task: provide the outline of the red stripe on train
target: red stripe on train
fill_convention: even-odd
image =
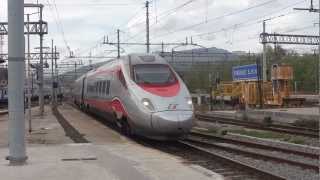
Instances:
[[[163,97],[171,97],[175,96],[179,93],[180,89],[180,84],[177,80],[174,84],[163,85],[159,85],[143,84],[137,84],[146,91],[152,94]]]
[[[106,100],[90,99],[84,99],[85,103],[90,105],[90,106],[98,109],[102,111],[107,111],[105,112],[113,113],[114,112],[118,114],[118,113],[122,113],[123,116],[127,116],[128,115],[123,105],[119,99],[115,99],[111,101]]]

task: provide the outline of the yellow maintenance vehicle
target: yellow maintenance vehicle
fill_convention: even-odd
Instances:
[[[232,101],[232,105],[240,105],[257,106],[261,105],[266,106],[276,106],[280,107],[285,106],[297,106],[302,105],[305,99],[301,98],[291,98],[290,95],[292,93],[291,82],[293,79],[293,68],[288,65],[273,65],[271,69],[271,81],[267,81],[263,82],[258,76],[258,69],[254,63],[253,65],[239,66],[233,68],[233,82],[222,82],[216,85],[216,88],[213,90],[212,95],[215,100],[223,100]]]

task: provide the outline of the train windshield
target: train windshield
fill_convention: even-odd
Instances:
[[[140,65],[136,65],[133,67],[134,77],[134,81],[138,84],[152,84],[163,85],[172,84],[176,82],[176,78],[174,74],[171,70],[167,65],[155,64],[142,64]]]

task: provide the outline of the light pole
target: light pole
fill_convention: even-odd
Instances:
[[[146,3],[146,39],[147,53],[150,53],[150,36],[149,32],[150,34],[149,29],[149,1],[147,0]]]
[[[267,62],[266,47],[266,41],[264,38],[262,42],[263,44],[263,64],[262,62],[263,76],[262,74],[263,78],[263,82],[266,82],[267,80]],[[268,20],[263,20],[263,33],[266,33],[266,21]]]
[[[28,116],[29,132],[30,134],[32,130],[31,117],[31,95],[32,91],[31,84],[31,76],[30,59],[30,24],[29,26],[30,18],[30,14],[27,14],[27,45],[28,53],[27,58],[28,62],[27,66],[28,75],[27,73],[28,79],[27,77],[28,84],[28,88],[27,92],[28,98]]]
[[[25,69],[25,61],[24,63],[25,55],[24,28],[24,0],[9,0],[8,3],[8,70],[8,89],[9,111],[9,155],[7,158],[12,165],[20,165],[25,163],[27,159],[26,153],[25,140],[25,128],[24,105],[24,91]]]

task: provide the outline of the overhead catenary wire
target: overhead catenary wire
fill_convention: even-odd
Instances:
[[[55,5],[55,1],[53,0],[53,4],[48,0],[46,0],[48,4],[50,9],[53,16],[53,18],[57,27],[57,30],[60,34],[65,45],[65,46],[69,53],[70,53],[71,50],[67,40],[65,36],[65,35],[62,23],[61,22],[60,16],[57,8]]]
[[[74,4],[70,3],[59,3],[58,5],[58,3],[55,5],[60,6],[87,6],[85,7],[90,6],[95,6],[99,7],[106,6],[139,6],[135,3],[78,3]],[[47,5],[46,3],[45,5]]]
[[[116,32],[116,29],[120,29],[120,28],[125,26],[127,25],[138,16],[142,9],[146,8],[145,7],[141,7],[143,8],[139,8],[131,17],[129,17],[127,21],[121,25],[120,26],[111,28],[112,29],[108,32],[104,34],[110,34],[112,33],[112,35],[113,36],[107,36],[110,38],[114,36],[114,38],[116,34],[114,33],[111,32],[115,31],[113,32]],[[96,41],[95,41],[94,45],[90,46],[90,47],[80,51],[78,54],[84,54],[84,53],[92,51],[95,47],[96,48],[101,45],[101,44],[104,40],[106,36],[104,35],[105,36],[101,37]],[[128,28],[124,28],[120,30],[122,31],[120,32],[124,32],[125,29],[129,29]],[[140,7],[140,4],[139,5]]]
[[[150,18],[150,20],[154,20],[155,21],[154,23],[150,25],[150,28],[154,27],[160,20],[178,11],[195,1],[197,0],[189,0],[179,5],[178,6],[168,10],[162,12],[155,17],[154,18]],[[146,30],[145,28],[132,35],[132,36],[125,40],[128,41],[134,39],[140,35],[140,34]],[[133,27],[141,25],[145,23],[144,19],[142,22],[139,22],[135,24],[130,26],[129,28],[133,28]]]
[[[221,32],[228,31],[226,30],[234,29],[235,26],[237,26],[237,30],[246,26],[251,26],[262,22],[264,18],[270,17],[270,15],[275,14],[292,7],[303,2],[304,2],[304,0],[297,1],[289,5],[275,10],[276,11],[268,12],[266,13],[261,16],[249,19],[245,21],[227,26],[228,27],[223,27],[218,30],[211,31],[202,33],[191,34],[190,36],[194,37],[196,36],[200,37],[202,36],[215,34]],[[175,32],[165,33],[161,35],[159,35],[155,37],[156,39],[162,37],[181,31],[177,30]],[[291,14],[298,13],[293,11],[292,11],[285,14],[280,15],[282,16],[286,16]],[[274,16],[270,18],[274,18],[277,16]],[[247,24],[248,23],[250,24]]]
[[[159,35],[156,36],[158,37],[162,37],[166,35],[178,32],[185,30],[192,29],[198,26],[212,22],[217,20],[220,19],[227,18],[225,17],[236,15],[253,9],[262,7],[271,3],[278,0],[268,0],[268,1],[251,6],[243,9],[239,10],[224,14],[224,15],[219,16],[202,21],[201,22],[190,25],[180,28],[176,30],[173,30],[169,32]]]
[[[265,2],[264,2],[247,8],[233,12],[225,14],[225,15],[213,18],[208,19],[207,22],[209,21],[213,21],[221,18],[222,19],[225,17],[238,14],[256,8],[264,6],[275,1],[276,0],[270,0]],[[244,22],[231,25],[232,26],[225,27],[217,31],[207,33],[192,35],[190,36],[203,36],[201,35],[216,33],[228,30],[229,29],[237,29],[242,26],[244,24],[249,22],[253,20],[251,18],[249,21],[246,21]],[[273,12],[272,13],[273,14],[298,4],[305,1],[297,1],[290,5]],[[140,36],[145,29],[141,29],[143,30],[139,31],[132,36],[131,36],[125,41],[128,41],[136,38]],[[172,33],[178,32],[180,30],[177,30],[173,32],[170,31],[164,35],[162,36],[161,35],[159,36],[154,37],[154,39],[156,39],[163,36],[168,35]],[[260,17],[260,18],[264,18],[266,16],[270,14],[271,13],[266,13],[264,16]],[[250,25],[258,24],[258,23],[262,21],[258,21],[251,24]],[[200,25],[200,23],[197,23],[196,26]],[[157,24],[155,23],[151,25],[152,28],[154,24]],[[191,28],[195,27],[195,25],[194,24]],[[292,14],[292,12],[291,12],[287,14]],[[201,22],[201,24],[202,24],[206,22]],[[259,19],[257,18],[255,18],[254,20]]]
[[[60,28],[64,42],[68,50],[71,51],[71,50],[68,43],[67,39],[65,35],[63,25],[61,21],[60,15],[57,7],[56,4],[55,0],[52,0],[54,5],[55,10],[57,15],[58,22],[60,26]]]
[[[228,16],[235,15],[244,12],[267,5],[278,0],[268,0],[268,1],[252,6],[248,7],[244,9],[239,10],[219,16],[214,18],[210,18],[195,24],[189,25],[184,27],[177,30],[171,30],[163,34],[158,35],[154,35],[156,36],[155,38],[157,39],[164,36],[179,32],[184,30],[191,29],[198,26],[212,22],[212,21],[224,18]],[[162,17],[163,18],[175,12],[189,4],[193,2],[195,0],[190,0],[174,8],[164,12]],[[128,39],[126,41],[134,39],[139,36],[139,34],[145,30],[146,29],[143,29],[132,36]],[[150,28],[151,28],[157,23],[155,23],[151,25]],[[159,16],[160,18],[160,15]]]
[[[151,28],[155,25],[156,25],[159,20],[164,18],[178,11],[195,1],[198,1],[196,0],[189,0],[173,8],[162,12],[158,15],[155,15],[157,16],[149,19],[156,21],[149,27]],[[145,27],[144,29],[127,38],[125,41],[128,41],[134,39],[145,31]],[[137,21],[139,22],[133,24],[126,28],[121,30],[122,31],[124,32],[124,30],[129,29],[142,24],[143,23],[145,23],[144,20],[141,22]],[[135,15],[131,18],[128,20],[127,24],[129,24],[131,20],[135,18],[139,13],[135,13]],[[143,8],[145,8],[144,6]]]

